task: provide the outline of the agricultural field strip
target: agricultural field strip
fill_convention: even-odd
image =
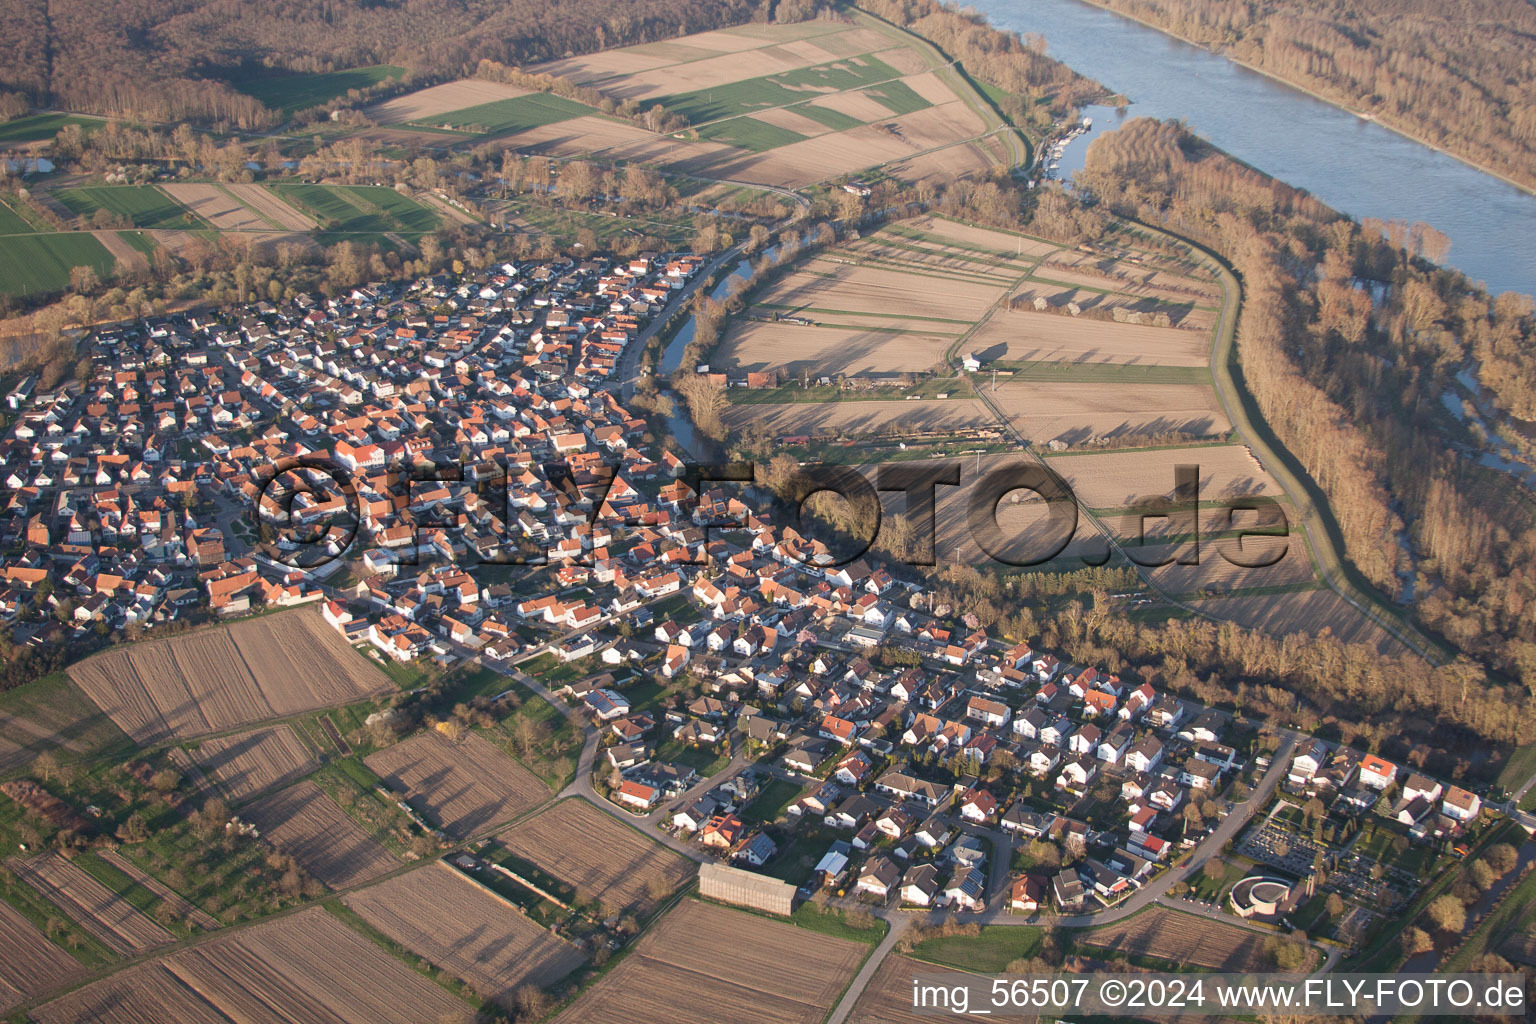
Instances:
[[[51,852],[29,860],[14,860],[8,863],[15,873],[42,896],[118,954],[131,956],[173,941],[173,935],[137,910],[133,905],[83,870],[57,854]]]
[[[318,768],[320,764],[313,753],[288,725],[277,725],[226,736],[211,737],[203,741],[196,751],[188,752],[188,757],[200,768],[216,780],[230,800],[240,803],[270,789],[290,783]]]
[[[265,839],[276,848],[293,856],[308,873],[333,890],[351,887],[385,874],[399,866],[393,855],[313,782],[306,780],[294,786],[263,798],[245,808],[240,816],[257,826]]]
[[[179,914],[204,930],[214,930],[220,927],[219,922],[146,872],[141,867],[125,858],[117,850],[103,849],[97,852],[101,859],[168,904]]]
[[[468,982],[482,996],[504,1002],[522,984],[548,985],[570,973],[586,959],[579,948],[529,920],[518,907],[443,862],[436,862],[343,897],[343,902],[387,937]]]
[[[469,1008],[438,984],[416,972],[321,907],[313,907],[291,915],[217,935],[201,943],[107,977],[32,1011],[33,1018],[42,1024],[226,1024],[237,1021],[267,1024],[409,1024],[467,1017]]]
[[[8,903],[0,901],[0,1013],[53,987],[80,972],[82,966],[63,950],[49,941],[41,931]]]
[[[122,729],[142,745],[228,731],[313,710],[356,702],[394,689],[388,677],[358,655],[311,608],[206,628],[166,640],[145,641],[97,655],[71,666],[69,671],[76,684]]]
[[[693,900],[684,900],[646,933],[629,957],[573,1003],[559,1019],[563,1021],[605,1024],[647,1019],[669,1019],[679,1023],[729,1020],[742,1024],[816,1024],[824,1018],[869,950],[866,945],[801,929],[789,923]],[[677,1002],[677,992],[711,992],[709,1000]]]
[[[628,907],[640,902],[653,878],[674,889],[692,873],[694,863],[578,798],[564,800],[520,822],[498,836],[499,841],[514,854],[576,888],[579,893],[602,899],[613,893]]]
[[[438,822],[445,831],[463,837],[505,822],[545,802],[550,795],[545,783],[491,741],[472,731],[456,744],[435,731],[423,733],[368,756],[364,763],[394,790],[404,792]]]

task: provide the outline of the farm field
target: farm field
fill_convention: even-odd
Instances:
[[[89,220],[99,210],[127,218],[134,228],[180,229],[202,227],[207,224],[195,214],[183,207],[158,187],[150,185],[122,185],[56,189],[51,195],[83,220]]]
[[[246,184],[175,183],[165,185],[164,189],[175,200],[218,229],[225,231],[304,231],[316,227],[315,220],[284,202],[267,189],[258,185]]]
[[[566,799],[515,826],[498,838],[510,851],[553,876],[573,885],[583,898],[597,898],[606,908],[609,904],[630,907],[653,903],[648,891],[653,882],[672,892],[694,873],[693,863],[595,808],[582,799]]]
[[[488,740],[472,732],[456,743],[435,731],[427,731],[369,756],[364,761],[391,789],[408,795],[414,807],[426,812],[443,830],[461,838],[509,820],[547,800],[550,792],[542,781]]]
[[[742,322],[731,327],[716,354],[717,361],[743,371],[778,370],[783,378],[797,378],[803,371],[817,377],[824,375],[881,376],[929,370],[939,363],[954,336],[913,331],[866,329],[850,330],[772,322]]]
[[[382,186],[331,186],[291,183],[271,185],[271,191],[286,203],[314,217],[324,232],[381,233],[398,232],[407,237],[418,236],[439,227],[439,216],[408,197]]]
[[[892,952],[883,962],[846,1018],[847,1024],[924,1024],[933,1020],[933,1016],[916,1013],[912,1007],[912,988],[914,976],[922,975],[945,979],[944,984],[964,984],[972,977],[965,973],[923,962]]]
[[[516,906],[439,860],[422,868],[345,897],[343,902],[387,937],[469,983],[482,997],[509,1005],[513,992],[523,983],[544,986],[558,980],[583,963],[586,957],[577,947],[529,920]]]
[[[884,163],[900,164],[915,176],[978,173],[1006,160],[1003,154],[968,140],[998,126],[994,116],[933,48],[858,14],[851,23],[821,21],[787,25],[747,25],[545,63],[528,70],[558,75],[594,88],[613,100],[657,104],[688,119],[693,130],[655,138],[669,144],[656,155],[675,166],[694,173],[781,186],[801,186]],[[560,155],[602,151],[618,142],[590,139],[576,125],[533,124],[507,140],[523,150],[533,147]],[[433,115],[445,123],[465,126],[476,124],[498,133],[517,129],[497,120],[498,111],[483,111],[477,121],[459,110]],[[526,118],[530,106],[507,108]],[[643,145],[633,135],[625,145]]]
[[[32,225],[15,209],[4,200],[0,198],[0,235],[26,234],[34,232]]]
[[[522,95],[497,100],[439,114],[432,118],[433,124],[481,135],[494,136],[512,134],[578,117],[596,115],[596,110],[583,104],[551,93],[530,92]]]
[[[313,753],[289,726],[274,726],[236,735],[205,740],[193,751],[186,752],[189,759],[218,783],[229,800],[236,803],[244,802],[269,789],[289,783],[315,770],[319,764]]]
[[[1157,436],[1175,433],[1196,437],[1224,436],[1233,429],[1212,387],[1189,384],[1153,384],[1020,382],[1000,383],[990,397],[1023,436],[1038,444],[1056,440],[1077,444],[1099,437],[1115,437],[1125,435]]]
[[[140,643],[92,657],[69,668],[71,676],[110,718],[141,745],[190,737],[358,700],[393,689],[388,679],[351,649],[312,607],[199,630],[175,638]]]
[[[295,858],[308,873],[330,888],[337,889],[360,884],[399,866],[386,849],[371,837],[313,782],[305,781],[260,800],[240,811],[242,819],[252,822],[271,845]]]
[[[954,398],[923,400],[850,400],[827,403],[741,404],[730,406],[723,414],[724,421],[735,431],[750,425],[759,425],[773,435],[790,436],[828,432],[841,436],[948,430],[996,424],[996,419],[979,400]]]
[[[382,125],[390,125],[429,120],[439,115],[527,94],[527,90],[513,86],[477,79],[462,79],[411,92],[368,108],[364,111],[370,119]]]
[[[103,279],[111,276],[116,262],[115,257],[90,232],[79,232],[8,235],[0,247],[0,293],[22,296],[40,292],[54,292],[62,289],[69,284],[70,271],[77,266],[89,266]]]
[[[1345,642],[1374,644],[1383,654],[1400,655],[1408,652],[1402,643],[1351,606],[1332,590],[1320,589],[1274,594],[1245,595],[1241,594],[1193,602],[1202,612],[1249,627],[1280,635],[1295,633],[1314,637],[1327,628],[1335,638]]]
[[[1212,445],[1196,447],[1141,449],[1047,456],[1048,466],[1066,481],[1076,495],[1093,509],[1122,509],[1147,496],[1173,496],[1176,466],[1182,464],[1199,466],[1200,500],[1259,495],[1281,498],[1284,494],[1244,445]]]
[[[1208,330],[1149,326],[1033,311],[1027,303],[1013,312],[998,312],[967,339],[966,348],[986,363],[1014,364],[1035,361],[1095,364],[1207,367],[1212,341]],[[1019,294],[1027,296],[1035,293],[1027,288]]]
[[[51,750],[62,761],[97,755],[109,748],[130,749],[131,743],[119,728],[74,685],[64,673],[60,672],[0,694],[0,772],[7,772],[32,763],[39,754]]]
[[[322,104],[346,94],[352,89],[365,89],[404,75],[407,69],[394,65],[381,64],[328,72],[300,73],[272,71],[262,74],[236,77],[230,83],[235,89],[260,101],[263,105],[287,115]]]
[[[9,863],[16,875],[116,953],[126,956],[135,955],[172,941],[172,934],[143,914],[124,898],[113,892],[95,878],[57,853],[51,852],[29,860],[16,860]]]
[[[8,904],[0,901],[0,1013],[64,982],[81,970],[81,965],[62,949],[52,944],[39,929]]]
[[[32,1012],[39,1024],[224,1024],[233,1021],[269,1024],[302,1021],[308,1024],[407,1024],[468,1018],[470,1009],[433,981],[417,973],[319,907],[216,938],[172,955],[139,965],[75,991]]]
[[[971,325],[1006,292],[1002,283],[967,282],[944,276],[925,276],[920,265],[902,269],[853,265],[837,262],[832,257],[817,257],[769,286],[755,301],[756,306],[826,322],[838,322],[839,313],[859,313],[892,321],[888,326],[919,329],[926,325]]]
[[[684,166],[706,166],[714,160],[737,151],[723,143],[684,140],[674,135],[660,135],[624,121],[598,116],[594,113],[551,123],[526,130],[507,140],[521,152],[557,156],[596,156],[608,161],[628,161],[674,164]]]
[[[1266,934],[1161,908],[1154,908],[1113,924],[1079,933],[1077,941],[1086,946],[1153,957],[1179,964],[1232,973],[1251,973],[1272,969],[1272,963],[1263,951]]]
[[[809,931],[787,923],[692,900],[685,900],[653,926],[631,953],[556,1019],[562,1024],[627,1024],[639,1020],[664,1020],[672,1024],[711,1024],[724,1020],[740,1024],[818,1024],[830,1010],[868,950],[866,945]],[[680,993],[708,992],[708,998],[679,998]]]

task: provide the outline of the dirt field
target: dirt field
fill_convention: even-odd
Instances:
[[[665,1021],[669,1024],[820,1024],[868,950],[863,944],[832,938],[777,921],[688,899],[671,911],[645,935],[634,951],[556,1019],[562,1024],[628,1024],[643,1020]]]
[[[692,874],[694,864],[579,799],[566,799],[498,837],[509,850],[551,875],[573,885],[584,896],[628,907],[650,902],[647,889],[654,880],[673,890]]]
[[[1199,305],[1218,305],[1220,300],[1220,288],[1207,277],[1198,279],[1146,262],[1140,254],[1109,254],[1084,252],[1080,250],[1062,250],[1052,256],[1041,265],[1039,276],[1059,280],[1080,283],[1087,286],[1161,298],[1171,302],[1192,302]]]
[[[164,189],[178,202],[221,231],[268,231],[278,228],[305,230],[316,224],[257,185],[220,185],[183,183],[166,185]]]
[[[1155,435],[1178,432],[1200,437],[1227,434],[1232,428],[1211,388],[1185,384],[1016,382],[1000,384],[992,398],[1023,435],[1036,443],[1058,439],[1071,443],[1126,434]]]
[[[888,116],[877,124],[868,124],[795,142],[761,153],[744,155],[702,165],[690,162],[683,168],[712,176],[786,187],[800,187],[881,164],[912,160],[926,150],[959,142],[986,130],[979,116],[961,100],[895,117]],[[982,150],[958,145],[944,151],[944,157],[913,177],[928,177],[946,173],[955,176],[984,171],[993,165]]]
[[[559,156],[600,155],[604,158],[617,161],[661,162],[676,164],[693,163],[704,165],[738,151],[720,143],[687,141],[674,136],[656,134],[628,123],[592,116],[582,116],[533,128],[496,141],[521,152]]]
[[[962,972],[918,961],[892,952],[887,956],[853,1008],[845,1024],[928,1024],[935,1019],[932,1015],[917,1014],[912,1008],[912,989],[914,977],[920,975],[949,979],[946,984],[963,984],[972,977]]]
[[[1229,973],[1248,973],[1272,969],[1272,962],[1262,953],[1266,934],[1161,908],[1153,908],[1124,921],[1075,934],[1077,941],[1086,945],[1151,956],[1170,961]]]
[[[313,782],[306,781],[272,795],[242,809],[240,817],[256,825],[265,839],[278,849],[293,856],[307,872],[333,890],[356,885],[394,869],[398,864],[387,849],[370,836]]]
[[[277,920],[223,935],[168,957],[142,964],[71,993],[32,1012],[40,1024],[241,1024],[416,1024],[473,1020],[468,1006],[317,906]]]
[[[200,630],[170,639],[139,643],[87,659],[69,669],[72,677],[115,723],[141,745],[196,736],[319,708],[349,703],[393,689],[392,681],[358,655],[321,617],[317,609],[308,608]]]
[[[750,424],[761,424],[770,432],[779,435],[813,434],[823,431],[852,435],[948,429],[996,424],[996,420],[978,400],[971,399],[899,401],[877,400],[828,403],[747,404],[731,406],[724,414],[725,421],[734,430]]]
[[[1196,607],[1216,617],[1279,635],[1295,633],[1315,637],[1326,629],[1335,637],[1346,642],[1371,644],[1384,654],[1399,655],[1406,653],[1406,647],[1331,590],[1319,589],[1312,591],[1272,595],[1226,597],[1195,602]]]
[[[61,984],[82,970],[80,964],[61,949],[49,942],[42,932],[8,904],[0,901],[0,1012],[4,1012],[42,992]]]
[[[967,340],[967,348],[984,361],[1037,361],[1127,365],[1165,365],[1199,367],[1207,366],[1212,340],[1207,332],[1170,327],[1156,327],[1041,312],[1027,309],[996,313]],[[1022,294],[1032,294],[1028,288]]]
[[[1073,492],[1091,508],[1104,509],[1126,508],[1146,496],[1172,496],[1177,464],[1195,465],[1199,467],[1200,501],[1251,494],[1282,498],[1283,492],[1243,444],[1167,449],[1114,451],[1060,455],[1048,458],[1050,468],[1065,479]]]
[[[115,230],[98,230],[90,232],[113,256],[121,266],[137,270],[147,270],[149,265],[146,256],[131,245]]]
[[[830,131],[829,127],[818,122],[793,108],[766,109],[752,116],[756,119],[789,130],[808,137],[813,137]]]
[[[482,104],[527,94],[527,90],[508,85],[477,79],[464,79],[423,89],[394,98],[365,110],[365,114],[378,124],[387,125],[422,120]]]
[[[237,803],[250,799],[268,789],[284,785],[317,769],[319,764],[313,753],[288,726],[278,726],[205,741],[188,754],[196,764],[218,782],[228,799]]]
[[[549,790],[538,778],[480,734],[470,733],[458,744],[431,730],[369,756],[365,762],[391,789],[408,794],[413,806],[424,811],[446,831],[458,837],[469,836],[521,814],[549,798]]]
[[[1005,293],[1003,288],[983,283],[968,283],[887,268],[840,264],[823,258],[780,279],[762,293],[757,302],[801,309],[861,312],[891,318],[889,326],[920,330],[926,325],[922,318],[933,318],[941,322],[933,326],[948,327],[943,321],[974,322]],[[841,322],[834,313],[809,313],[814,319]]]
[[[804,370],[815,376],[845,374],[852,376],[880,376],[929,370],[939,363],[953,336],[873,330],[847,330],[772,322],[737,321],[730,327],[713,361],[745,371],[778,369],[784,377],[796,377]]]
[[[947,241],[999,253],[1038,256],[1058,251],[1061,247],[1056,244],[1003,231],[969,225],[939,217],[927,216],[902,222],[901,226]]]
[[[369,923],[391,939],[469,983],[479,995],[508,1005],[515,988],[526,983],[545,986],[567,975],[586,959],[579,948],[530,921],[516,906],[440,860],[432,864],[346,897],[343,901]]]
[[[50,853],[28,860],[11,861],[11,867],[19,877],[116,953],[126,956],[135,955],[172,941],[173,935],[82,869],[56,853]]]

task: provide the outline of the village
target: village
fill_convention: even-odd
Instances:
[[[1154,904],[1331,939],[1330,960],[1379,929],[1384,913],[1413,899],[1441,859],[1462,856],[1494,824],[1476,794],[1376,756],[1181,697],[992,633],[968,610],[936,601],[919,571],[866,558],[840,563],[826,543],[765,517],[725,487],[693,493],[658,421],[633,414],[619,401],[618,366],[682,305],[703,261],[676,254],[505,264],[289,305],[167,317],[97,331],[73,382],[24,381],[9,393],[3,610],[16,645],[98,652],[70,675],[134,741],[179,766],[201,757],[194,739],[284,717],[252,642],[232,634],[271,710],[218,711],[222,685],[176,663],[183,691],[151,671],[149,640],[223,622],[235,630],[296,605],[343,650],[319,657],[367,659],[403,687],[367,724],[389,732],[403,702],[455,699],[452,680],[476,679],[476,696],[391,736],[338,729],[341,712],[320,714],[312,731],[374,789],[410,857],[441,849],[459,874],[523,907],[536,933],[588,952],[622,947],[635,930],[561,882],[560,852],[592,822],[562,822],[557,845],[510,852],[509,840],[572,801],[521,819],[549,795],[581,797],[678,857],[654,887],[659,898],[696,862],[700,897],[786,916],[805,904],[897,920],[1093,924]],[[574,724],[572,773],[537,779],[472,728],[532,700]],[[345,891],[389,870],[386,850],[339,869],[284,832],[284,817],[321,813],[299,785],[246,806],[228,825],[291,853],[325,885]],[[349,690],[305,693],[292,708],[304,714],[380,693],[363,664],[347,668]],[[8,783],[22,805],[81,820],[42,786]],[[187,693],[210,708],[192,725],[178,718]]]

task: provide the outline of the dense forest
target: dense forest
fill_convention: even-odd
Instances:
[[[278,117],[228,82],[262,67],[322,71],[386,62],[405,66],[419,77],[449,77],[470,73],[482,59],[517,64],[770,18],[781,5],[798,21],[814,8],[807,0],[628,0],[621,4],[583,0],[350,0],[121,0],[109,4],[72,0],[0,0],[0,93],[18,93],[37,105],[162,121],[185,119],[223,122],[244,129],[271,125]]]
[[[1536,64],[1531,51],[1536,32],[1536,7],[1524,0],[1464,0],[1450,4],[1421,0],[1091,0],[1195,42],[1213,48],[1334,101],[1369,113],[1376,119],[1529,187],[1536,188]]]
[[[1070,112],[1076,106],[1106,99],[1105,88],[1046,55],[1045,41],[1040,36],[1022,36],[991,27],[982,15],[933,0],[857,0],[858,7],[920,35],[960,62],[968,75],[991,88],[988,93],[1007,117],[1020,127],[1048,128],[1051,117]]]
[[[1244,281],[1244,303],[1238,332],[1239,377],[1270,426],[1330,499],[1351,560],[1373,584],[1393,595],[1410,579],[1419,620],[1457,646],[1536,691],[1536,504],[1512,477],[1477,465],[1474,450],[1441,403],[1453,377],[1499,339],[1529,338],[1536,332],[1529,301],[1509,294],[1493,300],[1459,273],[1434,266],[1295,190],[1239,164],[1189,134],[1181,125],[1138,119],[1092,143],[1080,181],[1113,210],[1194,238],[1226,257]],[[1515,375],[1526,394],[1536,387],[1536,371],[1528,347]]]

